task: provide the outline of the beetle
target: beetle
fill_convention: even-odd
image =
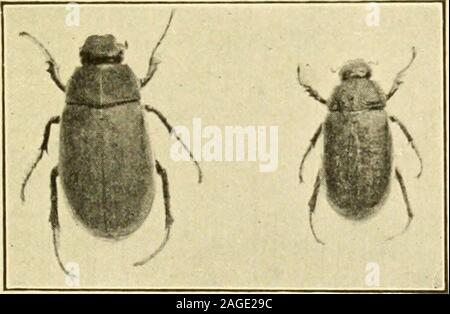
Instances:
[[[321,185],[325,185],[327,198],[332,208],[340,215],[350,220],[359,221],[365,220],[377,213],[382,206],[389,192],[393,168],[392,140],[389,121],[398,125],[418,157],[420,164],[419,179],[423,169],[422,159],[414,143],[413,138],[405,126],[397,117],[388,115],[385,109],[387,101],[394,95],[402,83],[403,75],[413,62],[416,56],[416,50],[413,46],[411,60],[397,75],[389,92],[385,94],[381,88],[375,81],[371,80],[372,70],[368,62],[361,59],[350,60],[339,70],[340,83],[334,90],[330,98],[326,100],[310,85],[301,79],[300,66],[297,67],[297,77],[299,85],[304,88],[307,94],[319,102],[327,106],[328,112],[326,119],[318,128],[314,134],[306,151],[303,155],[300,165],[299,174],[300,183],[303,183],[302,170],[306,158],[315,145],[319,137],[323,132],[324,143],[322,167],[317,174],[312,195],[309,201],[309,225],[314,238],[319,243],[324,245],[315,232],[312,219]],[[395,177],[401,189],[408,216],[408,221],[401,234],[407,230],[413,218],[413,214],[402,174],[399,169],[395,167]]]
[[[161,251],[169,240],[171,227],[174,220],[171,213],[168,175],[165,169],[158,160],[153,158],[152,151],[144,123],[143,110],[153,113],[159,118],[166,128],[183,146],[189,153],[198,171],[198,183],[202,182],[202,173],[198,163],[188,148],[175,133],[172,126],[160,111],[148,105],[142,105],[140,101],[140,91],[151,79],[155,73],[159,63],[153,56],[166,35],[173,17],[173,10],[164,31],[152,52],[147,73],[144,78],[138,79],[128,65],[122,63],[127,45],[118,43],[113,35],[92,35],[87,38],[80,50],[81,66],[76,68],[66,86],[60,79],[58,65],[47,49],[33,36],[25,32],[18,34],[30,39],[44,52],[48,66],[47,70],[58,88],[65,92],[65,105],[62,115],[51,118],[46,125],[43,140],[37,157],[23,181],[20,198],[25,202],[25,188],[32,173],[48,148],[51,126],[60,123],[59,163],[52,169],[50,177],[51,199],[50,222],[53,234],[54,251],[60,267],[67,275],[71,275],[62,262],[59,253],[59,231],[57,178],[60,177],[63,189],[75,218],[93,235],[107,239],[120,240],[130,235],[141,226],[149,214],[155,194],[155,170],[161,179],[165,210],[165,238],[154,252],[134,265],[143,265]]]

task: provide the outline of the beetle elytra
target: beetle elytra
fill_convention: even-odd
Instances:
[[[300,182],[303,182],[302,171],[305,160],[322,133],[324,134],[324,146],[322,168],[317,174],[312,195],[309,202],[309,223],[313,236],[318,243],[325,244],[318,237],[314,229],[312,219],[315,208],[320,187],[323,183],[326,187],[328,201],[336,212],[347,219],[356,220],[363,220],[375,214],[382,204],[389,192],[392,173],[392,142],[389,121],[398,124],[419,159],[420,169],[417,178],[422,174],[422,159],[415,145],[412,137],[402,122],[394,116],[389,116],[384,109],[388,100],[395,94],[402,82],[402,77],[404,73],[412,64],[416,56],[416,51],[413,46],[411,59],[407,66],[398,73],[388,94],[384,93],[379,85],[371,79],[372,71],[368,63],[361,59],[348,61],[339,71],[341,82],[334,90],[328,101],[321,97],[318,92],[300,78],[300,65],[297,69],[297,77],[299,83],[311,97],[328,107],[328,114],[324,122],[317,129],[301,161],[299,175]],[[401,234],[407,230],[413,218],[413,214],[402,174],[399,169],[395,167],[395,177],[401,189],[408,216],[408,221]]]
[[[156,115],[168,130],[181,142],[180,138],[174,133],[172,127],[162,113],[153,107],[140,104],[140,91],[151,79],[157,70],[158,62],[155,58],[155,53],[166,35],[173,17],[172,11],[165,30],[151,53],[147,75],[139,80],[127,64],[122,64],[124,52],[128,45],[117,43],[113,35],[93,35],[88,37],[80,50],[81,67],[76,68],[67,85],[63,84],[60,78],[57,64],[49,52],[36,38],[25,32],[19,34],[30,39],[42,50],[46,57],[47,70],[58,88],[65,92],[66,102],[62,115],[51,118],[45,127],[44,136],[37,158],[28,172],[22,185],[21,196],[25,201],[25,188],[33,171],[47,149],[52,124],[61,124],[59,161],[50,174],[51,200],[50,222],[53,234],[53,245],[59,266],[66,274],[70,275],[59,257],[59,232],[57,178],[60,177],[62,186],[74,216],[95,236],[117,240],[121,239],[131,234],[141,226],[149,214],[155,194],[155,170],[161,179],[165,210],[165,221],[166,235],[159,247],[150,255],[134,265],[143,265],[163,249],[168,241],[173,220],[170,209],[169,181],[166,171],[158,160],[153,159],[151,147],[144,123],[143,109]],[[202,178],[201,169],[186,145],[182,144],[188,151],[198,170],[200,184]]]

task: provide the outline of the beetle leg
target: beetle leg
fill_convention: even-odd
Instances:
[[[305,90],[308,94],[310,96],[316,100],[323,104],[327,104],[327,102],[324,98],[320,96],[318,92],[308,84],[301,79],[300,72],[300,66],[298,66],[297,69],[297,76],[298,82]]]
[[[314,134],[311,140],[310,139],[310,144],[307,149],[302,158],[299,170],[299,177],[300,183],[303,183],[303,178],[302,174],[304,162],[305,162],[306,158],[312,149],[315,145],[322,131],[322,124],[320,124],[320,125]]]
[[[43,141],[39,149],[39,151],[38,155],[26,175],[21,187],[21,194],[20,194],[22,201],[25,201],[25,189],[26,185],[38,163],[41,159],[43,155],[44,152],[48,152],[48,143],[50,135],[51,127],[52,124],[57,124],[61,121],[59,116],[53,116],[47,123],[45,127],[43,138]]]
[[[413,138],[409,132],[406,127],[398,118],[394,116],[391,116],[389,117],[391,121],[397,123],[407,139],[409,143],[415,152],[418,159],[419,159],[420,165],[420,169],[418,175],[417,173],[417,177],[418,179],[421,175],[423,170],[423,162],[420,154],[416,146],[415,146]]]
[[[323,245],[326,244],[318,238],[314,229],[313,225],[312,216],[315,210],[316,205],[317,201],[317,197],[320,189],[321,181],[320,170],[317,175],[316,180],[314,186],[313,193],[308,204],[310,209],[309,212],[309,220],[310,228],[314,237],[317,242]]]
[[[145,77],[145,78],[140,79],[140,88],[142,88],[151,80],[155,73],[157,69],[160,62],[159,60],[154,60],[157,58],[153,58],[150,62],[148,71],[146,76]]]
[[[182,140],[175,132],[174,129],[168,121],[166,117],[158,110],[148,105],[145,105],[144,107],[146,111],[154,113],[160,120],[164,125],[170,134],[171,134],[181,143],[184,148],[189,154],[191,159],[194,163],[197,168],[198,172],[198,183],[201,183],[202,181],[203,174],[198,162],[194,157],[192,153],[187,146]]]
[[[60,78],[59,72],[59,68],[55,60],[50,53],[41,42],[40,42],[33,36],[26,32],[22,32],[18,34],[20,35],[18,36],[24,36],[28,38],[35,44],[36,44],[45,55],[48,66],[47,72],[49,73],[52,79],[59,89],[61,89],[64,93],[65,91],[65,86],[62,82]]]
[[[58,264],[64,273],[69,276],[73,276],[65,267],[61,260],[59,253],[59,234],[60,228],[58,214],[58,199],[57,182],[57,178],[59,174],[58,171],[58,166],[55,166],[51,172],[50,178],[51,200],[51,209],[50,214],[49,221],[51,225],[53,236],[53,240],[54,252],[57,259]]]
[[[415,47],[412,47],[412,57],[410,61],[406,67],[404,68],[397,74],[392,86],[390,90],[386,96],[386,100],[389,100],[396,92],[399,88],[402,83],[403,83],[402,79],[404,74],[412,64],[416,56],[416,51]]]
[[[155,54],[158,48],[161,44],[166,35],[172,21],[174,13],[174,10],[172,10],[167,24],[165,29],[159,40],[153,49],[151,55],[149,62],[149,67],[146,76],[142,79],[140,79],[140,84],[142,89],[149,81],[150,81],[157,69],[157,65],[159,64],[159,61],[155,60]]]
[[[160,245],[151,255],[144,259],[138,262],[134,263],[134,266],[142,266],[156,256],[160,252],[163,250],[169,239],[170,235],[171,227],[174,221],[170,211],[170,197],[168,176],[166,171],[156,159],[155,163],[155,167],[158,174],[161,176],[164,201],[165,211],[165,223],[166,235],[163,241]]]
[[[400,186],[402,193],[403,198],[406,205],[406,208],[408,216],[408,221],[406,225],[402,231],[399,234],[389,237],[388,240],[391,240],[400,235],[406,232],[410,225],[412,221],[414,215],[412,211],[407,193],[407,190],[401,173],[398,168],[395,168],[395,172],[396,178]]]

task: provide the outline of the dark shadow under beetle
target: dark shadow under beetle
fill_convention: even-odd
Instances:
[[[422,160],[410,134],[403,123],[396,116],[389,116],[384,109],[388,100],[394,95],[402,83],[403,74],[411,65],[416,56],[416,51],[413,46],[411,59],[407,66],[398,73],[389,92],[385,94],[379,85],[371,79],[372,71],[368,63],[361,59],[352,60],[346,63],[339,71],[341,82],[334,90],[329,100],[325,100],[316,90],[302,80],[300,74],[300,67],[297,68],[297,74],[298,82],[312,98],[327,106],[329,111],[325,121],[318,128],[314,134],[300,164],[299,179],[303,182],[302,171],[305,160],[322,133],[324,134],[324,145],[323,164],[316,177],[312,195],[309,202],[309,223],[313,236],[318,243],[325,244],[318,237],[313,226],[312,216],[315,209],[320,188],[323,182],[327,189],[327,197],[333,208],[341,215],[348,219],[357,220],[363,220],[375,214],[387,196],[390,184],[392,172],[392,140],[388,121],[394,122],[399,126],[414,150],[420,162],[420,170],[417,177],[422,174]],[[413,214],[402,174],[399,169],[395,167],[395,178],[400,186],[408,217],[408,221],[401,234],[407,230],[413,218]]]
[[[151,79],[157,70],[158,62],[155,58],[155,53],[166,35],[173,17],[173,10],[166,27],[160,39],[151,53],[147,75],[139,80],[128,66],[122,63],[124,51],[128,46],[117,42],[113,35],[93,35],[88,37],[80,51],[80,55],[82,66],[77,68],[66,86],[60,78],[57,64],[49,52],[36,38],[25,32],[19,34],[30,39],[45,53],[49,73],[55,84],[66,94],[66,105],[61,116],[52,117],[45,127],[44,138],[37,157],[22,183],[21,198],[25,201],[25,188],[33,171],[47,149],[52,125],[61,123],[59,164],[52,169],[50,177],[51,198],[50,223],[52,228],[54,248],[59,266],[67,275],[71,275],[62,262],[59,253],[59,231],[57,178],[60,177],[63,188],[75,217],[92,233],[97,236],[118,240],[131,234],[141,226],[149,214],[155,194],[154,169],[161,179],[165,210],[165,223],[166,235],[158,248],[148,256],[133,265],[137,266],[145,264],[164,248],[169,239],[173,219],[170,209],[169,182],[167,172],[158,160],[153,160],[150,143],[146,132],[142,110],[154,113],[161,121],[169,132],[173,134],[189,153],[198,170],[198,183],[202,182],[202,171],[188,148],[175,133],[167,118],[157,109],[140,103],[140,91]]]

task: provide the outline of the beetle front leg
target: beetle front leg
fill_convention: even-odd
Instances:
[[[51,172],[50,178],[51,200],[51,209],[50,214],[49,221],[51,225],[53,236],[53,240],[54,252],[57,259],[58,264],[64,273],[69,276],[73,276],[65,267],[61,260],[59,252],[59,232],[60,230],[58,210],[58,199],[57,180],[58,175],[59,177],[58,166],[55,166]]]
[[[161,177],[163,193],[165,210],[165,223],[166,235],[163,241],[160,245],[151,255],[144,259],[138,262],[134,263],[134,266],[141,266],[143,265],[152,259],[160,252],[163,250],[169,239],[170,235],[171,227],[174,221],[174,220],[171,214],[170,207],[170,200],[169,183],[168,176],[166,171],[156,159],[155,163],[155,167],[158,174]]]
[[[412,221],[414,215],[412,211],[411,207],[407,193],[407,190],[401,173],[398,168],[395,168],[395,175],[401,189],[403,198],[405,203],[408,216],[408,221],[402,232],[394,236],[389,237],[388,240],[391,240],[407,231]]]
[[[413,138],[409,132],[406,127],[398,118],[394,116],[390,116],[389,118],[392,122],[397,123],[407,139],[409,143],[415,152],[418,159],[419,159],[420,167],[419,174],[418,172],[417,177],[418,179],[421,175],[423,170],[423,163],[422,158],[416,146],[415,146]]]
[[[404,74],[412,64],[416,56],[416,51],[415,47],[412,47],[412,57],[410,61],[406,67],[404,68],[397,74],[392,86],[390,90],[386,96],[386,100],[389,100],[396,92],[399,88],[402,83],[403,83],[402,79]]]
[[[65,92],[65,86],[62,82],[59,73],[59,68],[57,64],[53,61],[47,61],[48,67],[47,71],[50,75],[52,79],[57,86],[61,91]]]
[[[191,159],[194,163],[197,168],[198,172],[198,183],[201,183],[203,175],[200,167],[197,160],[194,157],[192,153],[187,146],[182,140],[175,132],[174,129],[168,121],[166,117],[158,110],[148,105],[145,105],[144,107],[146,111],[154,113],[160,120],[164,125],[170,134],[171,134],[181,143],[183,147],[189,154]]]
[[[315,145],[322,131],[322,124],[321,124],[314,134],[311,140],[310,139],[310,144],[307,149],[302,158],[299,170],[299,177],[300,183],[303,183],[303,179],[302,174],[304,162],[305,162],[306,158],[312,149]]]
[[[52,79],[59,89],[65,92],[65,86],[62,82],[60,78],[59,72],[59,68],[55,60],[50,53],[41,42],[40,42],[33,36],[26,32],[22,32],[18,34],[20,35],[18,36],[24,36],[30,39],[33,43],[37,45],[41,51],[43,51],[44,54],[46,58],[46,63],[48,64],[48,68],[47,71],[50,75]]]
[[[319,172],[316,177],[316,180],[314,186],[313,193],[308,204],[310,209],[309,212],[309,220],[310,228],[314,237],[317,242],[323,245],[326,244],[318,238],[314,229],[313,225],[312,216],[315,210],[317,201],[318,194],[320,190],[321,180],[321,172],[319,169]]]
[[[298,82],[305,90],[308,94],[310,96],[321,103],[326,105],[327,103],[327,101],[322,97],[320,95],[317,91],[308,84],[301,79],[300,71],[300,66],[298,66],[297,69],[297,76]]]
[[[155,73],[157,69],[157,65],[161,62],[155,58],[155,54],[158,48],[161,44],[166,35],[172,21],[174,15],[174,11],[172,10],[167,24],[164,31],[159,40],[153,49],[150,58],[149,63],[149,67],[146,75],[144,78],[140,79],[140,87],[143,88],[151,79]]]
[[[39,149],[39,151],[38,155],[32,165],[30,169],[27,173],[21,187],[21,197],[22,201],[25,201],[25,188],[34,170],[41,159],[43,155],[44,152],[48,152],[48,143],[52,124],[57,124],[61,121],[59,116],[53,116],[47,123],[45,127],[43,138],[43,141]]]
[[[144,78],[140,79],[140,87],[142,88],[151,80],[155,73],[160,62],[158,59],[152,57],[150,61],[149,68],[147,74]]]

